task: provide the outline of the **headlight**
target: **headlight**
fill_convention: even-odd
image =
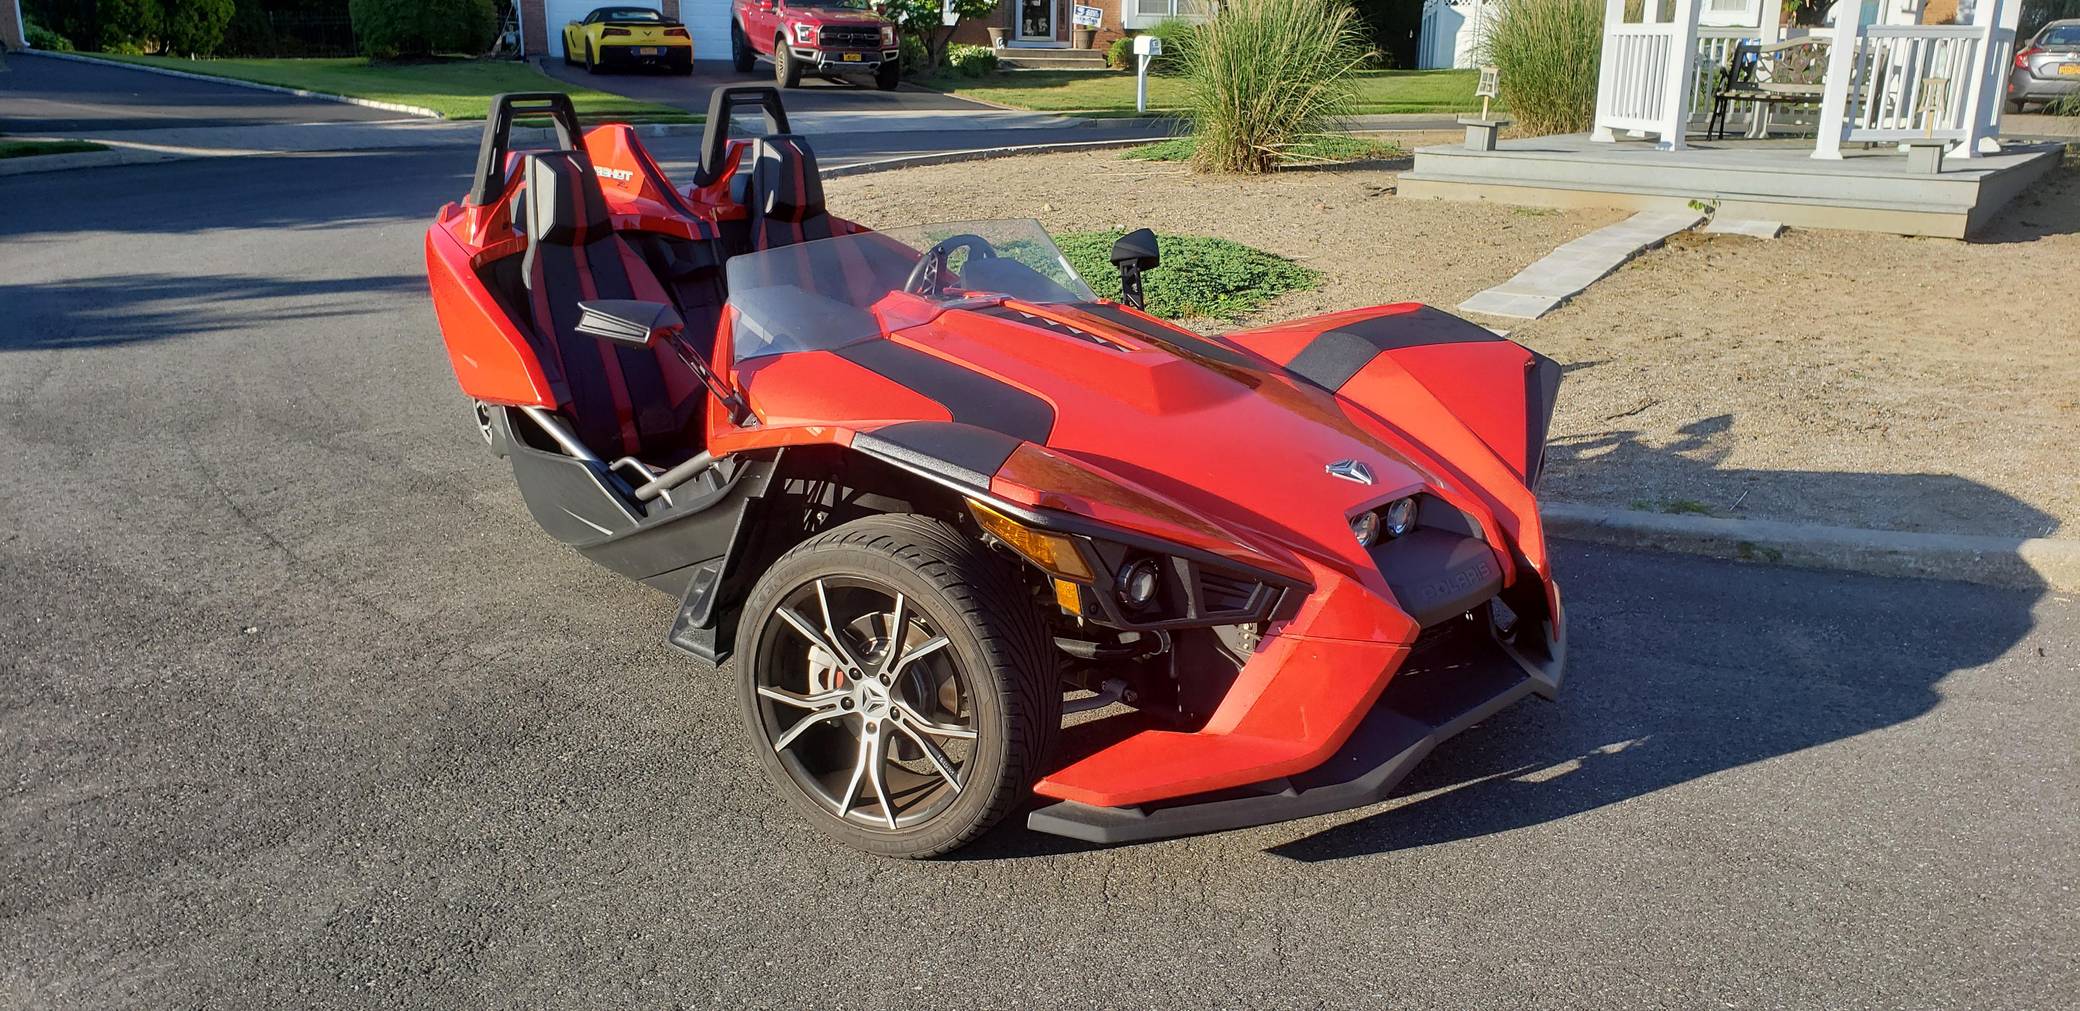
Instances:
[[[813,25],[807,24],[795,24],[794,33],[798,43],[809,45],[815,44],[817,28]]]
[[[1116,586],[1123,602],[1135,610],[1145,608],[1154,602],[1161,584],[1160,570],[1155,560],[1148,558],[1142,558],[1131,563],[1121,570],[1116,579]]]
[[[893,26],[883,25],[880,30],[881,45],[885,47],[892,47],[896,45],[896,33]]]
[[[1414,497],[1396,500],[1386,507],[1386,529],[1389,536],[1398,537],[1407,533],[1415,527],[1417,516],[1417,505]]]
[[[1380,519],[1377,512],[1368,511],[1349,518],[1353,534],[1361,547],[1370,546],[1376,538],[1380,527]]]

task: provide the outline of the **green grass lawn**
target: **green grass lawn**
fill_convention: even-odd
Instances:
[[[1018,71],[997,74],[978,79],[942,78],[925,83],[939,90],[996,104],[1037,111],[1100,115],[1133,114],[1135,99],[1135,78],[1131,73],[1082,71]],[[1479,72],[1471,70],[1407,71],[1405,70],[1363,71],[1359,76],[1357,114],[1461,112],[1480,108],[1473,94]],[[1150,76],[1150,110],[1176,110],[1183,105],[1185,82],[1180,76]]]
[[[483,119],[491,96],[506,91],[560,91],[570,94],[581,121],[605,118],[656,121],[692,121],[699,118],[669,107],[634,100],[557,81],[520,62],[456,59],[422,63],[375,63],[363,58],[190,60],[170,57],[94,54],[100,58],[346,96],[429,108],[450,119]]]
[[[84,141],[21,141],[0,137],[0,159],[58,154],[100,151],[107,150],[103,145]]]
[[[1147,311],[1164,319],[1233,319],[1254,310],[1287,291],[1316,288],[1322,278],[1319,272],[1268,252],[1228,240],[1199,236],[1165,234],[1158,236],[1164,266],[1146,281]],[[1121,283],[1108,255],[1123,231],[1070,232],[1054,237],[1064,257],[1100,297],[1116,300],[1121,297]]]
[[[1286,149],[1283,161],[1290,165],[1299,165],[1403,158],[1407,152],[1395,142],[1345,134],[1324,134],[1303,140]],[[1164,162],[1182,162],[1190,159],[1198,144],[1195,137],[1183,136],[1128,149],[1120,153],[1122,159]]]

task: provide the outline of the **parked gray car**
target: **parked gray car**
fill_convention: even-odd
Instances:
[[[2027,104],[2049,105],[2063,98],[2080,94],[2080,18],[2049,22],[2017,54],[2009,84],[2008,99],[2010,111],[2021,112]]]

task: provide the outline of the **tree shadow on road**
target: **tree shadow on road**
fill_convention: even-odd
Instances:
[[[404,275],[310,279],[289,279],[256,275],[125,274],[28,284],[0,284],[0,305],[26,308],[0,327],[0,351],[57,350],[129,344],[250,326],[269,327],[307,323],[374,312],[394,311],[396,293],[425,289],[423,277]]]

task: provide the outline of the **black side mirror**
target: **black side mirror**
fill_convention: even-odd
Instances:
[[[579,302],[581,316],[575,328],[578,332],[625,346],[639,348],[651,347],[660,339],[668,339],[683,329],[684,323],[676,311],[668,304],[636,300],[598,300]]]
[[[1141,228],[1122,236],[1112,247],[1110,258],[1120,274],[1122,286],[1122,302],[1136,309],[1142,309],[1146,306],[1141,277],[1142,271],[1154,269],[1160,265],[1160,252],[1158,239],[1151,229]]]

